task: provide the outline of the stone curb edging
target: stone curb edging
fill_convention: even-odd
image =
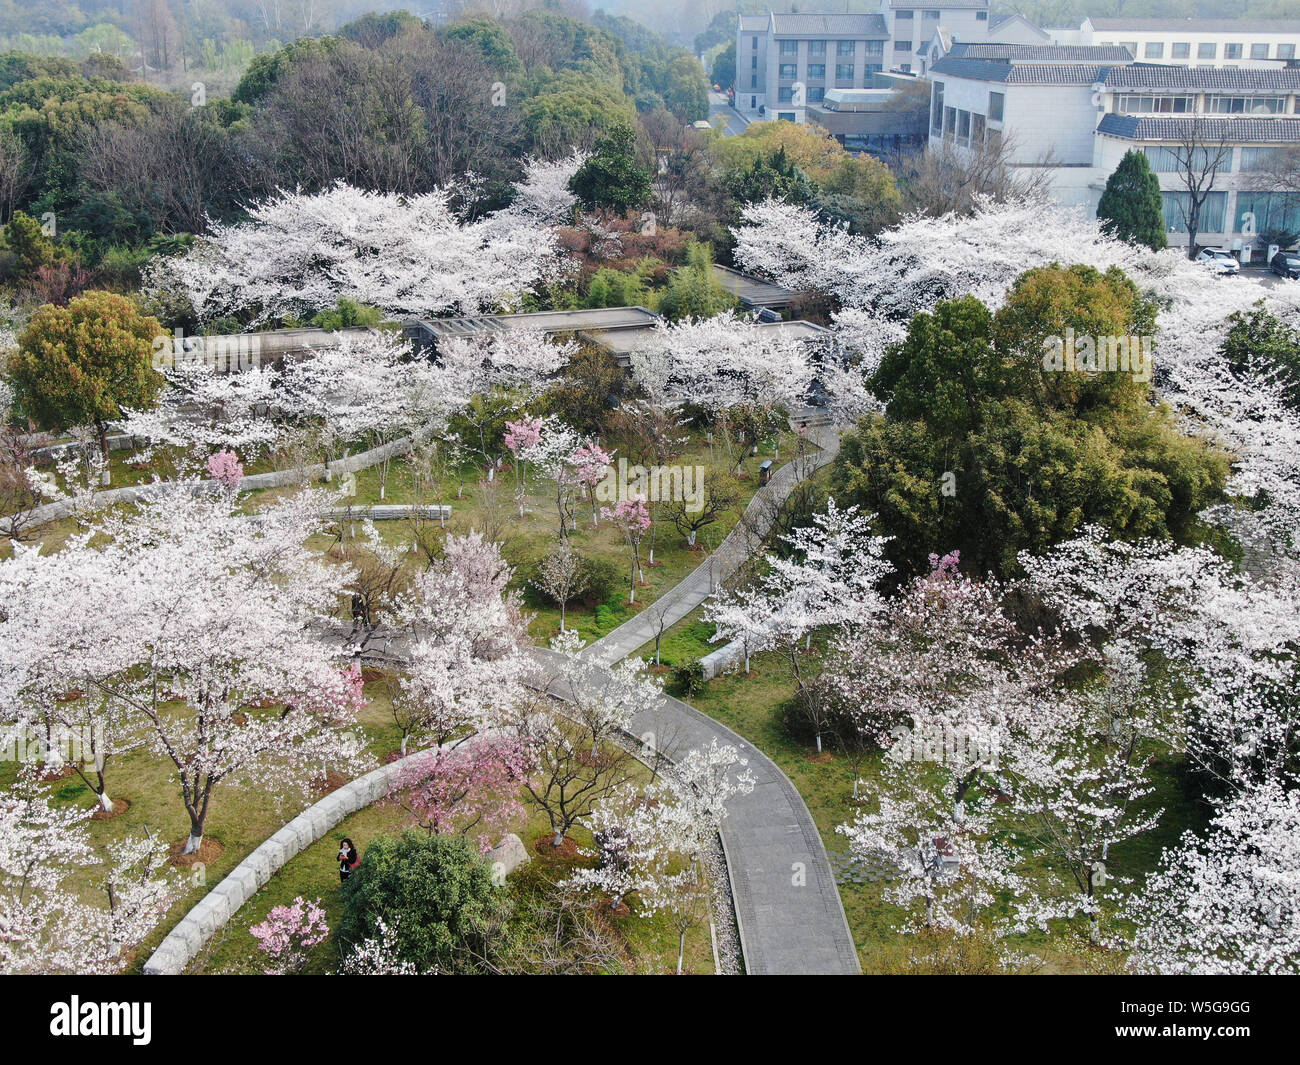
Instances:
[[[288,861],[332,830],[349,816],[387,796],[405,768],[409,768],[415,759],[428,756],[428,751],[423,749],[394,762],[382,766],[340,787],[300,813],[252,851],[215,887],[193,906],[169,932],[144,965],[145,975],[180,975],[214,933],[226,924],[242,906]]]
[[[327,480],[339,473],[356,473],[410,450],[420,434],[415,434],[363,452],[303,467],[245,476],[239,484],[239,491],[253,491],[296,484],[305,481]],[[175,484],[169,481],[156,481],[147,484],[100,491],[94,494],[93,501],[96,506],[108,506],[120,503],[131,503],[151,498]],[[22,523],[24,528],[36,527],[68,516],[73,512],[74,504],[72,500],[65,499],[37,506]],[[217,486],[217,481],[203,480],[202,485]]]

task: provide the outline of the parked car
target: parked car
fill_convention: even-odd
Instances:
[[[1240,270],[1240,264],[1229,252],[1223,249],[1205,248],[1196,257],[1196,261],[1205,265],[1220,274],[1237,274]]]
[[[1289,278],[1300,278],[1300,252],[1288,252],[1282,251],[1275,254],[1270,262],[1270,270],[1276,275]]]

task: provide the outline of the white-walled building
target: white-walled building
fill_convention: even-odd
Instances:
[[[1088,18],[1082,22],[1077,43],[1121,45],[1129,50],[1135,60],[1148,63],[1167,63],[1217,67],[1279,66],[1296,59],[1300,40],[1300,20],[1125,18]],[[1058,43],[1076,43],[1063,40]]]
[[[770,13],[765,16],[740,16],[737,35],[736,109],[745,115],[802,122],[807,104],[821,104],[828,89],[870,87],[872,75],[885,69],[889,34],[881,14],[838,14]]]
[[[873,88],[873,75],[890,71],[914,74],[922,69],[927,45],[942,28],[947,41],[987,40],[990,26],[989,0],[934,0],[926,5],[913,5],[904,0],[879,0],[878,12],[857,14],[805,13],[769,13],[765,15],[740,15],[737,30],[735,108],[745,116],[805,121],[805,107],[821,105],[828,90]],[[1008,35],[1026,35],[1014,16],[997,22]]]
[[[1171,245],[1186,243],[1189,194],[1181,165],[1192,152],[1212,178],[1211,192],[1203,207],[1198,244],[1241,249],[1255,243],[1258,235],[1300,233],[1300,195],[1266,190],[1262,175],[1279,148],[1300,143],[1300,67],[1223,69],[1139,63],[1115,57],[1119,45],[1008,49],[1001,60],[950,54],[932,68],[931,145],[947,142],[965,152],[1008,139],[1012,165],[1048,168],[1053,195],[1062,203],[1094,210],[1107,181],[1128,149],[1143,151],[1160,180]],[[1065,59],[1104,58],[1105,62],[1070,62]],[[989,55],[988,45],[963,50]]]
[[[959,33],[954,33],[941,24],[928,39],[922,42],[917,54],[916,74],[926,76],[933,64],[950,52],[954,44],[980,42],[1010,44],[1036,44],[1041,45],[1054,43],[1048,31],[1041,29],[1019,14],[990,15],[987,25],[987,33],[963,36]]]

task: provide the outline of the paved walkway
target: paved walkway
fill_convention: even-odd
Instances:
[[[751,974],[857,974],[861,970],[832,868],[819,833],[800,794],[778,766],[744,738],[680,700],[663,695],[660,707],[633,722],[633,735],[653,734],[657,750],[674,760],[692,748],[707,748],[713,739],[738,747],[757,781],[752,793],[732,797],[720,834],[726,856],[746,969]],[[784,465],[752,499],[742,519],[714,553],[682,581],[644,611],[583,651],[601,665],[612,665],[654,639],[662,615],[668,628],[697,607],[763,545],[778,513],[798,483],[829,463],[838,451],[840,434],[829,426],[809,426],[808,436],[822,450]],[[548,665],[549,650],[535,651],[542,674],[537,683],[562,699],[565,694]]]
[[[741,736],[678,699],[663,695],[659,706],[635,718],[629,732],[638,739],[651,735],[654,748],[674,762],[691,749],[707,748],[713,740],[737,747],[757,782],[751,793],[730,798],[720,835],[725,852],[746,972],[755,975],[859,974],[859,963],[832,870],[819,833],[799,793],[778,766]],[[539,666],[533,685],[563,700],[567,685],[555,663],[556,653],[538,647],[534,653]]]
[[[716,550],[679,583],[633,618],[585,648],[583,654],[605,665],[612,665],[654,640],[657,633],[666,631],[700,605],[742,566],[746,560],[762,547],[782,506],[798,483],[829,463],[838,451],[840,435],[829,426],[809,427],[808,436],[821,450],[789,462],[774,473],[768,485],[755,493],[741,519]]]

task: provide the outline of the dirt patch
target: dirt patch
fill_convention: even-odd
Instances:
[[[107,811],[97,802],[94,811],[91,816],[91,820],[102,821],[115,819],[125,814],[131,805],[131,800],[119,797],[112,798],[113,807],[111,811]]]
[[[347,783],[349,778],[337,770],[332,770],[323,776],[315,778],[312,782],[313,791],[317,798],[322,798]]]
[[[822,753],[809,756],[808,761],[817,764],[826,764],[834,761],[834,757],[831,752],[823,751]]]
[[[67,691],[55,694],[55,701],[61,703],[74,701],[83,697],[84,691],[80,689],[72,689]]]
[[[223,853],[224,847],[221,843],[210,837],[205,836],[198,850],[190,854],[183,854],[186,838],[169,844],[169,861],[173,866],[182,867],[188,867],[200,863],[208,866]]]
[[[39,780],[44,783],[56,782],[76,774],[76,770],[73,765],[65,763],[56,769],[48,769],[41,772]]]
[[[575,840],[569,837],[564,837],[559,847],[555,847],[552,842],[552,835],[548,833],[537,838],[534,843],[534,849],[541,856],[550,860],[561,861],[572,861],[578,857],[578,846]]]
[[[386,681],[392,678],[390,671],[366,667],[362,667],[361,676],[364,683],[371,683],[379,681]]]

